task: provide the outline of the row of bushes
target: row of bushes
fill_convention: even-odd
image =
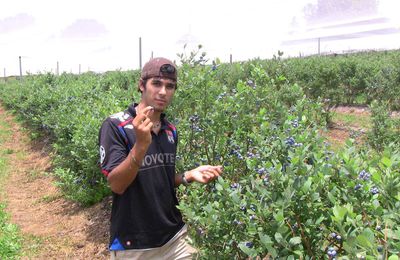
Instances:
[[[46,74],[26,77],[22,82],[12,81],[1,87],[1,98],[4,104],[15,111],[28,122],[30,126],[38,132],[40,136],[49,138],[55,152],[55,172],[60,180],[59,184],[64,190],[67,196],[84,204],[94,204],[110,193],[106,183],[99,173],[98,160],[99,162],[97,142],[98,134],[101,123],[107,116],[125,108],[131,101],[134,90],[137,86],[135,82],[138,74],[117,71],[104,74],[87,73],[79,76],[75,75],[65,74],[58,77],[50,73]]]
[[[330,106],[336,106],[340,104],[350,104],[369,105],[374,100],[386,101],[390,105],[391,109],[400,109],[400,50],[393,51],[367,52],[330,56],[312,56],[308,57],[283,59],[278,55],[274,59],[266,60],[257,59],[250,62],[243,62],[231,64],[221,64],[221,69],[217,76],[220,82],[229,86],[235,86],[239,79],[244,80],[248,77],[250,71],[255,64],[265,70],[271,77],[276,78],[280,81],[287,81],[293,83],[297,83],[303,87],[308,97],[315,99],[321,97],[327,100]]]

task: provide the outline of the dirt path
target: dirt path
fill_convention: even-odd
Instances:
[[[27,134],[15,122],[14,118],[0,106],[0,120],[4,120],[7,124],[12,126],[12,134],[4,144],[5,148],[11,151],[9,163],[10,173],[4,188],[7,210],[11,217],[11,221],[19,226],[23,237],[24,259],[108,259],[107,245],[110,208],[110,200],[108,199],[90,208],[83,208],[72,202],[63,199],[50,174],[51,170],[50,158],[43,143],[29,141]]]

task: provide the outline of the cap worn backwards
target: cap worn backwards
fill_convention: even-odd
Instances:
[[[177,80],[177,70],[175,65],[169,60],[165,58],[159,57],[158,58],[154,58],[147,62],[144,66],[141,72],[141,79],[145,80],[146,79],[154,77],[163,77],[168,78],[175,81]]]

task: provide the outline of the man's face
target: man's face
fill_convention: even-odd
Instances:
[[[148,79],[145,88],[143,85],[139,86],[142,93],[141,101],[145,103],[146,106],[153,106],[156,112],[163,112],[168,106],[171,102],[176,89],[176,82],[172,80],[167,78],[154,77]]]

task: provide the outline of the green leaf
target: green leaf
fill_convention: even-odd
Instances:
[[[338,206],[340,205],[335,205],[333,209],[333,213],[336,218],[339,222],[343,220],[347,212],[347,209],[344,207]]]
[[[270,236],[260,233],[259,232],[260,241],[264,246],[273,245],[273,241],[272,241]]]
[[[284,217],[283,212],[281,209],[279,212],[274,214],[274,217],[277,222],[280,222],[284,220]]]
[[[222,185],[218,183],[215,183],[215,187],[218,191],[222,191],[223,189]]]
[[[386,167],[390,168],[392,165],[392,163],[390,159],[386,157],[383,157],[381,160],[381,161]]]
[[[279,233],[275,233],[275,237],[274,235],[276,241],[279,243],[283,240],[283,236]]]
[[[299,237],[294,237],[289,240],[290,245],[295,246],[293,245],[297,245],[301,243],[301,238]]]
[[[302,191],[305,193],[307,193],[309,190],[311,186],[312,182],[310,178],[303,184]]]
[[[387,259],[390,260],[399,260],[399,257],[396,255],[392,255]]]
[[[328,198],[332,204],[336,204],[336,199],[334,195],[330,192],[327,193]]]
[[[247,247],[246,245],[241,243],[240,245],[239,243],[239,248],[247,255],[253,257],[255,257],[257,255],[257,251],[255,249]]]
[[[359,245],[363,247],[367,248],[371,247],[371,244],[365,236],[361,235],[358,235],[356,239]]]

